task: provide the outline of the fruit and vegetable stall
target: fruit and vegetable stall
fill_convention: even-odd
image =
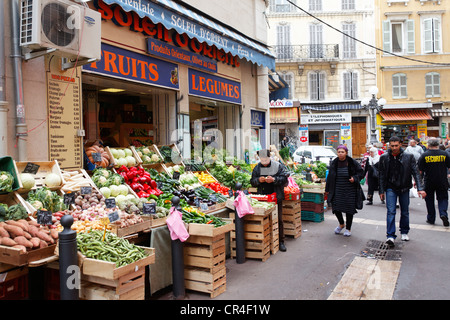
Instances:
[[[259,195],[251,187],[250,182],[252,167],[239,159],[216,155],[214,161],[195,163],[184,160],[175,145],[113,148],[92,144],[84,149],[90,165],[88,169],[61,169],[57,161],[18,162],[9,157],[0,158],[0,274],[10,274],[0,285],[0,299],[59,299],[59,261],[58,236],[64,229],[60,219],[69,215],[73,220],[70,229],[76,231],[76,242],[81,275],[80,299],[143,300],[171,284],[171,270],[166,270],[171,258],[170,249],[171,237],[167,222],[173,208],[172,199],[179,198],[179,211],[189,236],[184,244],[186,289],[203,292],[213,298],[226,290],[225,259],[234,256],[234,201],[237,194],[235,184],[240,183],[251,206],[254,210],[257,223],[261,224],[261,231],[245,231],[264,234],[262,240],[248,240],[248,245],[260,245],[261,249],[247,257],[264,261],[277,252],[278,243],[276,198],[266,195]],[[298,204],[294,211],[300,208],[300,188],[308,184],[321,187],[323,183],[313,183],[305,180],[302,170],[290,170],[297,185],[285,187],[285,198],[289,204]],[[18,286],[37,270],[44,270],[45,288],[33,288],[31,281],[27,291]],[[285,233],[298,238],[301,232],[301,225],[297,216],[289,216],[292,212],[286,208],[288,223],[293,225],[293,233]],[[212,251],[220,242],[224,251],[209,258],[197,253]],[[201,267],[206,259],[215,259],[214,268]],[[199,284],[199,277],[215,279]],[[8,293],[3,289],[11,286],[15,289]]]

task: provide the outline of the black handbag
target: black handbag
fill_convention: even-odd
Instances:
[[[357,210],[361,210],[363,208],[363,204],[364,200],[366,200],[364,193],[360,185],[358,184],[356,195],[356,200],[355,207]]]

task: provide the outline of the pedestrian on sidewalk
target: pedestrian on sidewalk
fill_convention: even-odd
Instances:
[[[424,151],[421,146],[417,145],[417,141],[414,139],[410,139],[409,144],[405,151],[406,153],[410,153],[414,155],[415,161],[417,162]]]
[[[448,208],[448,190],[449,186],[447,176],[448,168],[450,168],[450,157],[447,152],[440,150],[439,145],[440,142],[438,138],[430,138],[428,141],[428,150],[422,154],[419,159],[418,166],[420,172],[424,180],[424,189],[426,193],[425,199],[427,210],[427,218],[426,222],[430,224],[434,224],[436,218],[435,201],[434,199],[436,193],[436,199],[437,199],[439,214],[444,226],[448,227],[449,223],[447,210]]]
[[[327,196],[328,207],[331,205],[333,214],[335,215],[340,225],[335,228],[335,233],[339,235],[345,226],[344,236],[351,236],[351,231],[353,215],[357,213],[357,207],[362,208],[362,202],[358,206],[357,201],[363,201],[364,197],[360,183],[364,176],[364,171],[359,163],[348,155],[348,150],[346,146],[340,145],[337,149],[337,157],[331,162],[326,182],[325,192]],[[344,223],[343,213],[346,213],[346,220]],[[358,193],[362,194],[362,198],[358,196]]]
[[[367,198],[368,202],[365,204],[369,205],[373,205],[373,199],[374,191],[379,190],[378,168],[378,164],[380,157],[377,147],[372,147],[370,150],[370,154],[366,161],[366,164],[364,168],[364,177],[367,174],[368,193]]]
[[[271,160],[270,155],[270,151],[266,149],[257,151],[260,161],[254,168],[252,172],[251,183],[252,187],[257,187],[257,193],[266,195],[276,193],[278,209],[278,219],[279,241],[279,251],[286,251],[284,230],[282,216],[282,203],[284,199],[284,187],[288,185],[289,172],[283,164],[277,161]]]
[[[396,237],[395,222],[397,198],[399,200],[400,212],[400,228],[401,238],[404,242],[409,240],[408,234],[410,229],[409,224],[409,191],[412,187],[412,176],[416,184],[419,195],[425,198],[426,194],[423,190],[423,186],[420,180],[420,177],[416,162],[412,154],[404,152],[401,146],[401,141],[399,137],[394,136],[389,139],[389,148],[388,152],[382,155],[379,162],[379,176],[380,198],[386,200],[387,214],[387,237],[386,244],[393,247]]]

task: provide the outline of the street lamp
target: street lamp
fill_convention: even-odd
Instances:
[[[378,88],[374,86],[369,89],[369,93],[371,94],[371,98],[365,97],[367,98],[362,99],[361,104],[365,110],[369,111],[371,122],[370,131],[371,129],[370,143],[372,145],[378,142],[376,135],[376,114],[380,112],[385,104],[386,104],[386,100],[383,98],[377,99],[376,96],[378,92]]]

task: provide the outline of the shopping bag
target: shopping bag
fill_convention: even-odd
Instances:
[[[169,210],[169,215],[166,221],[166,223],[170,232],[170,235],[172,240],[176,240],[178,239],[183,242],[187,240],[189,236],[189,234],[182,219],[182,213],[173,207]]]
[[[254,211],[251,205],[249,200],[243,191],[238,191],[238,195],[234,201],[233,203],[236,209],[237,215],[238,213],[239,218],[241,218],[248,214],[254,214]]]

